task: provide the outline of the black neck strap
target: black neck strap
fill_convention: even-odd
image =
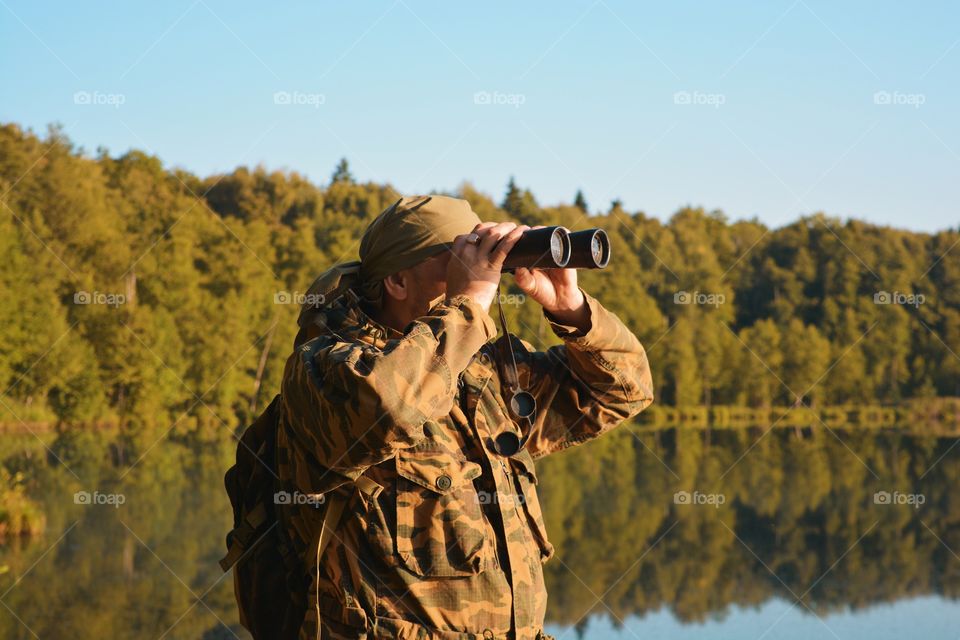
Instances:
[[[503,311],[501,302],[502,298],[499,283],[497,289],[497,304],[500,324],[507,347],[509,358],[506,368],[502,372],[504,380],[511,393],[520,391],[519,379],[516,359],[511,338],[507,326],[505,315]]]

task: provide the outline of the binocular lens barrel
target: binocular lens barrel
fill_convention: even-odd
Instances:
[[[525,231],[506,257],[503,268],[506,272],[519,267],[534,268],[576,268],[597,269],[606,267],[611,257],[610,241],[604,230],[596,228],[572,233],[561,225]]]
[[[566,268],[599,269],[606,267],[611,257],[610,241],[604,230],[597,228],[570,233],[571,251],[571,260],[566,264]]]
[[[514,269],[518,267],[537,268],[563,268],[571,258],[571,245],[569,232],[566,228],[558,226],[526,230],[505,258],[503,269]]]

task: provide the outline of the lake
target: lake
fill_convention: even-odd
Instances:
[[[652,431],[626,425],[599,440],[538,462],[539,486],[555,556],[544,566],[550,595],[548,630],[558,637],[611,639],[794,638],[956,638],[960,627],[960,505],[957,438],[912,433],[910,427],[848,431],[776,429],[675,429]],[[0,638],[246,638],[237,621],[230,578],[217,568],[231,514],[221,479],[234,454],[231,442],[158,439],[162,434],[127,437],[75,430],[49,437],[50,455],[31,436],[5,442],[5,456],[31,476],[31,494],[42,496],[48,520],[45,535],[0,546]]]

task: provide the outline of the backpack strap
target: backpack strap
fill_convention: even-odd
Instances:
[[[246,552],[252,549],[264,537],[253,539],[256,532],[267,519],[266,506],[262,503],[258,503],[255,508],[248,512],[240,526],[231,533],[230,542],[227,554],[218,562],[224,573],[234,566]],[[334,530],[338,525],[347,499],[340,494],[332,493],[327,501],[327,506],[321,530],[321,536],[318,542],[318,554],[322,554],[329,542]],[[371,497],[376,497],[382,489],[381,485],[363,475],[353,481],[359,491]]]
[[[353,481],[359,490],[362,493],[371,498],[376,498],[383,489],[382,485],[372,480],[368,477],[364,475],[361,475]]]
[[[266,506],[262,503],[258,503],[255,508],[247,513],[242,523],[231,533],[228,553],[218,562],[224,573],[235,565],[246,552],[254,547],[264,536],[253,541],[254,535],[267,518]]]
[[[321,526],[321,530],[318,539],[315,560],[315,575],[317,590],[315,605],[317,620],[317,640],[321,640],[321,619],[320,594],[319,590],[321,558],[339,524],[346,505],[352,495],[333,492],[326,499],[326,509]],[[371,498],[375,498],[384,487],[363,474],[352,482],[358,491]]]

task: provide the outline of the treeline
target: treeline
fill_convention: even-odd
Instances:
[[[42,137],[10,123],[0,128],[0,314],[4,337],[0,344],[0,422],[112,420],[127,425],[204,418],[232,425],[248,419],[275,391],[295,333],[296,300],[317,274],[338,260],[355,259],[358,238],[368,222],[400,195],[388,184],[358,183],[342,161],[327,185],[317,186],[298,174],[245,168],[205,178],[162,166],[161,160],[137,150],[115,158],[102,150],[87,154],[54,128]],[[958,229],[931,235],[814,215],[774,230],[755,220],[730,222],[722,212],[681,208],[665,223],[614,202],[602,212],[590,208],[579,192],[573,204],[545,207],[511,180],[500,203],[465,183],[452,194],[468,199],[481,218],[607,229],[612,238],[614,258],[608,270],[582,274],[583,285],[623,318],[648,347],[659,402],[667,405],[818,406],[852,402],[890,404],[908,398],[960,395],[960,254]],[[533,302],[508,308],[519,333],[539,347],[554,343]]]
[[[649,430],[676,428],[711,429],[741,429],[755,427],[850,429],[874,429],[897,428],[906,433],[946,436],[960,434],[960,397],[916,398],[902,401],[895,406],[880,406],[875,404],[837,405],[818,407],[795,406],[746,407],[722,405],[687,407],[673,407],[653,404],[637,418],[637,426]]]

